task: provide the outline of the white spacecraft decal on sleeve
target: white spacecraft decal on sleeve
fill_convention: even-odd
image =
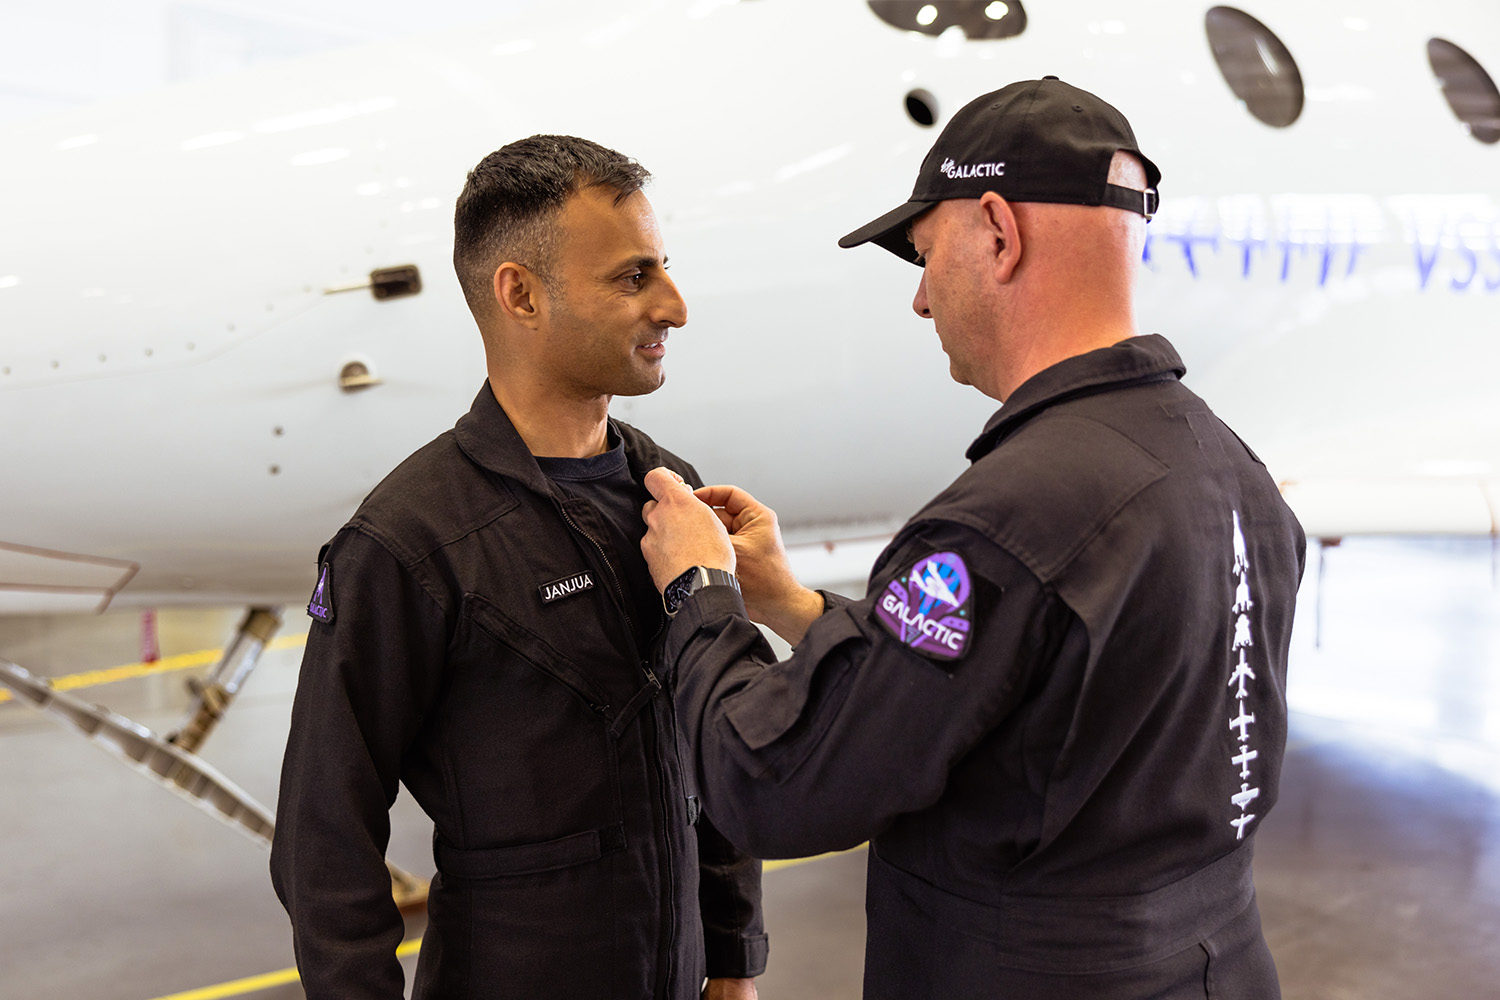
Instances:
[[[920,572],[912,571],[911,582],[922,592],[937,601],[956,608],[962,603],[952,590],[942,579],[939,568],[934,561],[929,559],[925,568]]]
[[[1232,609],[1234,613],[1238,614],[1246,612],[1253,606],[1253,602],[1250,597],[1248,584],[1247,580],[1242,578],[1237,587],[1236,594],[1236,601]]]
[[[1241,782],[1239,792],[1230,797],[1231,804],[1238,809],[1238,814],[1229,821],[1236,831],[1236,840],[1243,840],[1247,827],[1257,815],[1246,811],[1260,793],[1260,789],[1250,784],[1252,774],[1251,763],[1257,759],[1258,751],[1251,748],[1251,728],[1256,722],[1254,713],[1246,710],[1245,701],[1250,692],[1246,682],[1256,680],[1256,675],[1248,661],[1248,650],[1254,647],[1249,610],[1255,605],[1251,596],[1248,573],[1249,566],[1246,544],[1238,512],[1232,510],[1233,530],[1233,553],[1232,574],[1238,578],[1234,602],[1229,612],[1235,616],[1231,651],[1236,658],[1226,687],[1234,689],[1236,714],[1228,721],[1228,728],[1237,731],[1238,753],[1232,756],[1230,763],[1237,768]]]

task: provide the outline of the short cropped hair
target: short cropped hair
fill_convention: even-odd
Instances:
[[[522,265],[549,281],[553,278],[557,237],[556,217],[570,195],[595,186],[614,191],[616,204],[640,190],[651,175],[639,162],[591,141],[571,136],[536,135],[511,143],[488,155],[470,173],[455,206],[454,266],[462,289],[475,318],[486,316],[493,307],[492,278],[497,267],[508,260]]]

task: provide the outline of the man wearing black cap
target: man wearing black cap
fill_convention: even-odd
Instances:
[[[867,598],[857,601],[803,589],[789,572],[772,512],[735,486],[691,490],[663,469],[649,473],[644,551],[670,614],[665,654],[680,678],[677,711],[696,758],[706,805],[729,837],[761,858],[805,854],[870,842],[866,998],[1278,997],[1277,973],[1262,936],[1250,870],[1255,829],[1275,801],[1285,737],[1284,668],[1306,539],[1259,460],[1180,380],[1185,366],[1163,337],[1135,335],[1131,289],[1160,176],[1118,111],[1091,94],[1050,78],[1014,84],[971,103],[956,114],[924,161],[910,201],[839,242],[846,247],[870,241],[924,267],[913,308],[933,321],[955,378],[1004,403],[968,451],[972,466],[909,521],[873,566]],[[779,664],[747,616],[768,624],[795,646]]]

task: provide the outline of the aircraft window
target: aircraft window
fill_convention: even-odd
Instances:
[[[1270,29],[1253,17],[1233,7],[1215,6],[1206,13],[1205,26],[1212,53],[1229,87],[1256,118],[1273,127],[1287,127],[1297,120],[1304,104],[1304,87],[1297,65],[1285,46]]]
[[[925,90],[919,89],[910,92],[905,99],[905,104],[908,115],[916,123],[925,127],[930,127],[935,124],[937,117],[937,103],[932,94]]]
[[[1020,0],[933,0],[923,3],[918,0],[867,0],[871,10],[884,21],[898,28],[937,37],[955,26],[961,29],[965,37],[972,40],[997,39],[1020,35],[1027,27],[1027,17]]]
[[[1433,38],[1427,44],[1428,58],[1433,72],[1441,84],[1443,93],[1451,109],[1475,139],[1488,144],[1500,142],[1500,92],[1484,67],[1460,47],[1443,39]]]

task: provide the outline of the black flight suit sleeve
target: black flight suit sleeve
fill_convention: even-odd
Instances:
[[[761,899],[761,862],[736,848],[714,825],[706,812],[700,815],[696,826],[699,854],[699,901],[704,934],[707,974],[709,978],[753,978],[762,974],[767,964],[768,940],[764,927]]]
[[[696,825],[699,859],[699,906],[704,935],[707,978],[753,978],[764,973],[768,956],[768,937],[765,932],[762,905],[762,866],[760,860],[740,850],[717,829],[707,813],[701,813]],[[695,468],[674,457],[685,480],[695,489],[705,484]],[[648,600],[660,601],[653,590]]]
[[[797,857],[853,847],[883,831],[897,816],[933,805],[943,793],[950,771],[1014,707],[1070,620],[1071,612],[1010,554],[967,528],[936,521],[904,533],[871,578],[870,596],[856,602],[827,598],[827,608],[786,661],[778,663],[732,587],[706,587],[690,598],[668,628],[665,654],[675,663],[678,680],[677,712],[695,759],[707,809],[730,840],[760,857]],[[972,629],[961,657],[946,661],[913,651],[880,622],[877,607],[889,584],[919,561],[939,552],[958,552],[970,572]]]
[[[401,998],[404,975],[394,953],[404,933],[384,859],[390,832],[389,809],[396,797],[404,750],[411,745],[436,690],[445,653],[447,629],[440,605],[381,544],[357,529],[345,529],[332,543],[326,556],[333,613],[331,622],[313,621],[301,667],[283,767],[271,860],[272,882],[291,919],[297,963],[307,998]]]

